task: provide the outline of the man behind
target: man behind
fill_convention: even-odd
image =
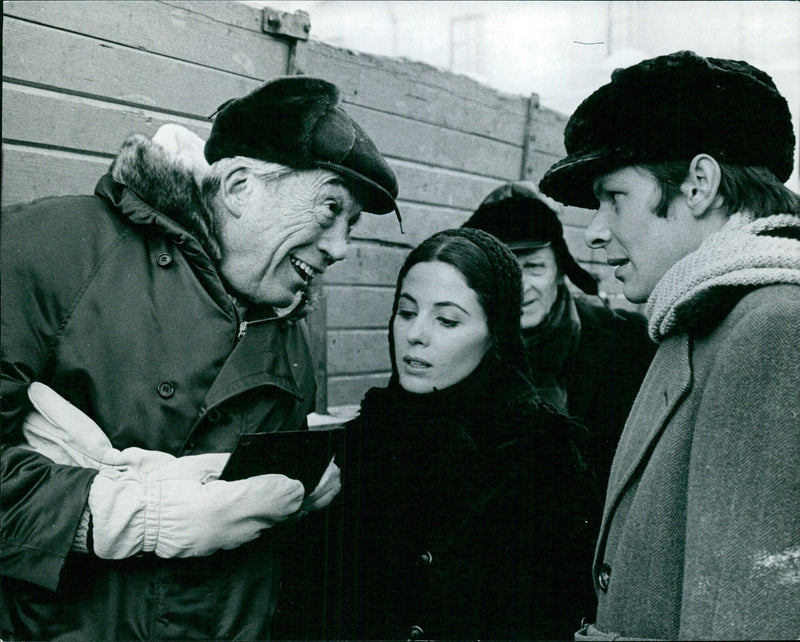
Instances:
[[[323,508],[339,490],[338,470],[332,465],[315,490],[282,475],[262,475],[232,482],[215,480],[240,433],[304,429],[315,398],[315,384],[302,313],[310,281],[346,255],[349,231],[363,210],[379,213],[396,211],[397,184],[393,173],[364,131],[339,108],[336,86],[315,78],[285,77],[220,106],[206,145],[186,130],[167,125],[153,139],[132,135],[91,196],[46,199],[3,212],[2,293],[2,638],[7,639],[268,639],[281,575],[272,528],[298,512]]]
[[[598,290],[596,279],[578,264],[567,248],[558,214],[559,205],[541,194],[532,183],[515,182],[503,185],[490,193],[463,226],[481,229],[494,235],[512,250],[522,270],[523,288],[522,326],[526,352],[531,368],[532,382],[543,400],[562,412],[575,417],[592,431],[591,452],[581,453],[586,460],[592,462],[600,488],[604,489],[619,436],[655,349],[647,333],[646,321],[642,315],[624,310],[613,310],[596,297]],[[573,296],[565,280],[569,280],[587,296]]]
[[[629,301],[646,304],[650,336],[660,344],[628,419],[612,467],[593,569],[599,602],[596,625],[586,625],[575,639],[710,639],[797,638],[800,633],[800,319],[800,210],[797,196],[783,185],[792,173],[795,137],[787,104],[768,75],[744,62],[703,57],[680,51],[616,71],[610,83],[597,90],[578,107],[564,130],[567,157],[550,168],[539,185],[544,193],[565,204],[598,209],[585,235],[590,247],[604,248]]]

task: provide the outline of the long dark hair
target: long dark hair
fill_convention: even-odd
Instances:
[[[521,270],[512,252],[494,236],[479,229],[460,228],[441,231],[426,239],[409,254],[399,272],[389,326],[389,343],[394,378],[397,374],[393,334],[392,330],[403,282],[410,269],[419,263],[437,261],[451,265],[462,275],[470,288],[474,291],[485,314],[492,344],[487,355],[497,365],[510,366],[528,379],[528,367],[524,352],[520,326],[522,297]]]

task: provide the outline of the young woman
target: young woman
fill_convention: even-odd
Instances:
[[[520,331],[521,273],[513,254],[490,234],[472,228],[438,232],[412,251],[400,271],[389,328],[392,375],[388,387],[371,389],[363,400],[359,417],[348,425],[348,446],[343,468],[343,545],[341,577],[336,579],[342,602],[339,637],[422,639],[528,638],[571,638],[584,616],[592,616],[594,599],[585,576],[590,572],[598,497],[578,451],[585,436],[583,428],[539,403],[528,380]]]

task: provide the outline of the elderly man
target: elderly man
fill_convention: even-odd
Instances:
[[[590,246],[604,249],[629,301],[645,303],[651,337],[660,344],[626,423],[612,467],[593,569],[599,601],[596,624],[583,627],[575,639],[796,639],[800,633],[800,371],[800,207],[797,196],[783,185],[792,173],[795,137],[787,104],[768,75],[743,61],[699,57],[692,52],[677,52],[616,71],[611,80],[581,103],[564,130],[568,156],[551,167],[540,183],[541,190],[562,203],[598,209],[585,235]]]
[[[302,312],[310,282],[345,255],[350,230],[363,210],[379,214],[396,211],[397,184],[394,175],[365,132],[339,107],[337,87],[320,79],[286,76],[219,108],[202,158],[192,151],[192,137],[172,129],[152,139],[131,136],[91,196],[46,199],[3,213],[2,292],[2,635],[4,639],[267,639],[281,579],[274,534],[293,513],[323,508],[338,491],[338,470],[332,465],[315,490],[282,475],[261,475],[237,481],[216,480],[239,434],[303,429],[314,399],[315,387]]]

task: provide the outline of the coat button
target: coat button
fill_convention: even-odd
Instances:
[[[417,558],[416,562],[417,566],[431,566],[433,559],[432,553],[426,551]]]
[[[167,253],[161,253],[157,258],[157,264],[162,267],[166,267],[170,265],[173,260],[171,255]]]
[[[599,588],[604,592],[608,591],[609,584],[611,572],[611,567],[607,563],[603,563],[600,567],[597,576],[597,580]]]
[[[424,634],[423,628],[415,625],[410,628],[409,636],[409,640],[417,640],[421,639]]]
[[[160,396],[165,399],[172,397],[175,391],[175,388],[173,384],[165,381],[160,383],[157,387],[157,391]]]
[[[216,423],[220,421],[222,417],[222,413],[219,409],[215,407],[210,409],[207,414],[207,418],[210,423]]]

